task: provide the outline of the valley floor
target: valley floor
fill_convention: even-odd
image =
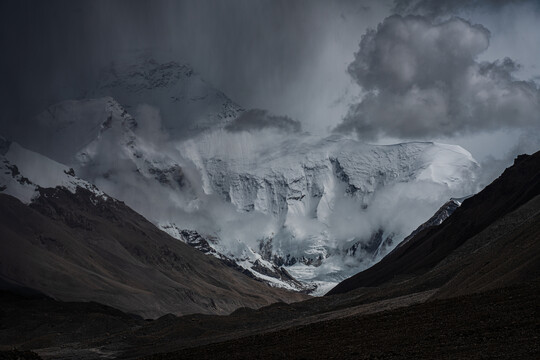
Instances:
[[[483,359],[540,359],[540,281],[536,280],[518,285],[480,293],[441,300],[427,300],[432,291],[373,302],[335,296],[315,299],[295,304],[276,304],[257,311],[247,309],[238,311],[229,316],[193,315],[181,317],[168,316],[152,321],[146,321],[96,303],[62,303],[46,298],[22,299],[5,295],[1,297],[0,350],[33,349],[44,359],[80,359],[113,358],[156,360],[169,359]],[[37,359],[32,354],[25,358],[14,353],[0,351],[0,359],[24,358]]]
[[[352,316],[294,327],[285,330],[251,336],[221,343],[186,349],[173,353],[156,355],[145,358],[154,360],[173,359],[363,359],[540,359],[540,282],[534,282],[519,286],[443,300],[437,300],[373,314]]]

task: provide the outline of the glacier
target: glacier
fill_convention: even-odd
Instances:
[[[317,284],[321,288],[330,287],[332,283],[373,264],[429,217],[449,198],[467,195],[475,191],[475,178],[478,165],[469,153],[458,146],[426,142],[389,145],[370,145],[336,135],[322,139],[310,135],[292,136],[252,133],[229,134],[220,129],[178,144],[176,148],[194,163],[201,175],[203,192],[216,195],[225,202],[233,204],[237,211],[245,213],[261,213],[269,216],[268,223],[263,226],[229,230],[221,230],[221,238],[240,239],[275,264],[286,266],[288,272],[300,281]]]

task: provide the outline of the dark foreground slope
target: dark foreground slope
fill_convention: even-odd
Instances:
[[[41,195],[28,206],[10,196],[0,194],[0,284],[3,288],[26,287],[59,299],[69,301],[95,301],[146,317],[155,317],[169,313],[181,314],[198,313],[227,314],[240,306],[259,307],[278,301],[288,302],[302,299],[306,296],[273,288],[254,280],[214,258],[205,255],[159,230],[154,225],[119,201],[97,199],[89,191],[79,188],[75,194],[63,188],[40,189]]]
[[[92,344],[100,341],[104,341],[113,334],[124,334],[135,328],[146,324],[143,319],[135,315],[127,314],[113,308],[93,302],[63,302],[55,300],[43,295],[33,294],[21,295],[3,291],[0,294],[0,359],[27,359],[20,354],[16,357],[10,357],[8,351],[14,349],[28,349],[39,350],[40,355],[47,357],[47,353],[54,352],[51,358],[80,359],[93,359],[108,355],[114,354],[114,352],[102,350]],[[85,344],[75,350],[75,344]]]
[[[480,293],[399,307],[389,310],[355,314],[351,311],[347,316],[325,319],[326,314],[313,313],[309,322],[284,327],[278,330],[239,335],[242,328],[249,328],[251,324],[245,322],[249,313],[223,317],[190,316],[179,318],[170,317],[148,322],[95,303],[62,303],[50,299],[24,298],[4,295],[0,296],[2,307],[0,314],[0,360],[3,351],[15,346],[20,349],[34,349],[44,359],[140,358],[149,351],[139,342],[154,342],[153,353],[162,353],[144,357],[146,359],[408,359],[538,359],[540,355],[540,315],[537,308],[540,298],[540,283],[535,281]],[[201,337],[224,331],[225,324],[233,325],[237,334],[227,341],[211,341],[195,347],[185,344],[179,350],[165,354],[161,352],[172,348],[170,343],[198,332]],[[294,310],[284,305],[262,310],[282,319],[288,314],[294,314]],[[183,324],[176,333],[170,332],[175,322]],[[204,322],[210,320],[214,326],[204,329]]]
[[[258,335],[202,347],[187,349],[171,354],[159,354],[145,359],[160,360],[187,359],[536,359],[540,358],[540,326],[538,308],[540,297],[540,286],[537,282],[518,286],[494,290],[484,293],[428,302],[399,309],[361,316],[354,316],[290,328],[286,330]]]
[[[513,212],[540,194],[540,151],[532,155],[522,155],[517,158],[513,166],[509,168],[497,179],[478,194],[468,199],[441,225],[423,230],[407,242],[398,247],[378,263],[372,267],[344,281],[331,290],[327,295],[343,293],[359,288],[379,286],[389,282],[418,277],[426,274],[446,260],[453,269],[447,268],[446,274],[427,286],[434,288],[442,286],[456,274],[464,264],[460,262],[454,251],[467,242],[469,253],[483,248],[488,258],[493,256],[491,267],[485,271],[490,272],[507,261],[497,254],[503,247],[517,267],[524,260],[524,268],[512,276],[502,274],[499,280],[486,276],[482,282],[476,273],[476,287],[483,287],[494,281],[500,281],[499,285],[511,284],[522,276],[527,276],[529,271],[538,272],[538,233],[537,222],[528,218],[537,216],[534,206],[528,211],[523,211],[511,219],[506,221],[516,228],[514,238],[501,219],[506,215]],[[480,269],[479,258],[471,260],[477,263],[470,268],[471,275]],[[506,245],[501,245],[498,237],[504,234],[513,238],[506,239]],[[533,255],[527,251],[519,251],[525,246],[534,246]],[[513,264],[507,263],[507,271],[511,270]],[[487,227],[492,227],[498,222],[497,227],[486,231]],[[516,247],[515,253],[511,247],[513,243]],[[524,239],[530,243],[520,243]],[[520,235],[520,230],[526,233]]]

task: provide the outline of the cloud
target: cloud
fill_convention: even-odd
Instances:
[[[231,132],[250,131],[254,131],[271,128],[286,132],[301,132],[301,125],[299,121],[291,119],[290,117],[269,114],[268,111],[259,109],[252,109],[244,112],[225,127],[225,129]]]
[[[0,47],[7,56],[0,57],[0,68],[5,69],[0,86],[0,106],[3,116],[0,126],[0,132],[17,140],[33,126],[33,117],[51,105],[60,101],[83,98],[96,87],[101,71],[112,64],[133,63],[143,55],[162,63],[172,61],[191,64],[204,79],[243,107],[268,109],[274,113],[285,114],[303,122],[304,128],[327,133],[347,111],[347,103],[337,101],[347,94],[350,79],[345,71],[360,32],[368,26],[375,26],[380,19],[387,15],[389,0],[340,0],[336,1],[314,0],[291,1],[287,0],[262,1],[242,0],[221,1],[205,0],[115,0],[68,1],[64,0],[16,0],[0,2]],[[191,119],[179,117],[176,123],[188,130],[192,124]]]
[[[413,14],[429,16],[431,17],[442,16],[449,14],[454,14],[459,11],[465,9],[473,9],[483,7],[487,7],[496,8],[511,4],[525,3],[529,0],[394,0],[394,6],[393,11],[398,14]]]
[[[137,127],[134,131],[144,139],[159,144],[165,143],[168,139],[168,134],[163,130],[161,117],[159,108],[146,104],[139,104],[135,110],[135,118],[137,121]]]
[[[540,93],[536,83],[516,80],[513,74],[520,66],[508,58],[491,62],[480,62],[477,57],[489,47],[490,33],[486,28],[456,17],[436,24],[426,17],[394,15],[385,19],[376,29],[370,29],[362,36],[360,47],[348,69],[349,75],[367,92],[362,100],[352,106],[340,125],[335,130],[339,132],[356,131],[361,138],[370,138],[386,136],[402,138],[426,138],[438,136],[451,136],[510,127],[526,128],[539,126],[540,120]]]

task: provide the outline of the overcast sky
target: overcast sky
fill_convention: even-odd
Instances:
[[[264,109],[302,124],[302,129],[323,135],[337,131],[373,143],[416,140],[437,140],[463,145],[480,160],[487,161],[491,154],[499,159],[540,146],[536,133],[540,132],[540,97],[538,87],[540,76],[540,6],[538,1],[445,1],[409,0],[397,1],[307,0],[151,1],[131,0],[55,1],[3,0],[0,6],[1,21],[2,77],[0,92],[2,109],[0,133],[16,138],[21,131],[31,131],[33,116],[55,102],[79,97],[92,86],[99,70],[114,61],[131,58],[142,51],[159,60],[188,62],[205,78],[245,108]]]

